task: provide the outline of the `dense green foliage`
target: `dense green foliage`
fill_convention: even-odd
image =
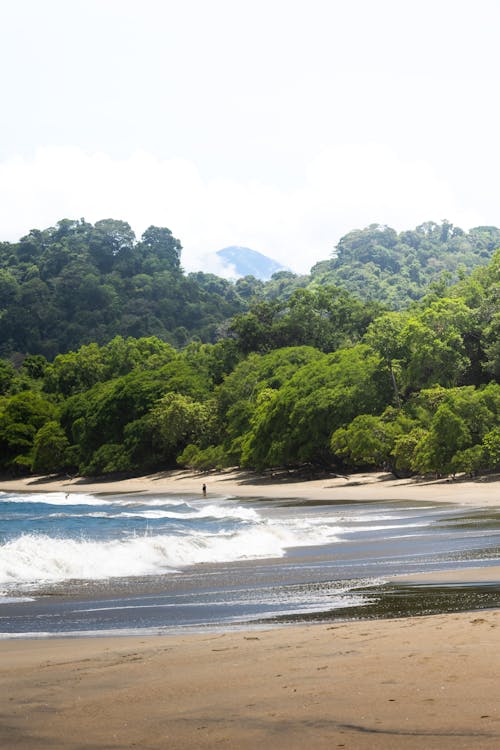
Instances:
[[[287,300],[262,301],[254,304],[250,312],[235,316],[229,330],[236,335],[239,348],[243,353],[258,352],[266,352],[280,347],[307,345],[313,346],[325,352],[332,352],[339,348],[359,341],[370,323],[384,309],[376,303],[362,303],[341,289],[327,286],[317,289],[299,289],[293,292]]]
[[[262,470],[268,467],[314,465],[344,471],[359,467],[388,468],[398,474],[475,472],[500,468],[500,250],[488,262],[449,288],[442,282],[432,285],[425,296],[406,310],[393,311],[374,301],[365,303],[340,288],[321,283],[303,289],[286,271],[272,280],[274,292],[266,298],[264,285],[249,277],[234,284],[201,273],[186,279],[179,265],[180,246],[167,229],[149,228],[138,244],[122,222],[99,222],[93,227],[82,222],[61,222],[56,229],[30,235],[15,246],[3,246],[3,257],[12,260],[1,272],[3,314],[0,325],[13,333],[3,349],[17,354],[0,362],[0,470],[16,473],[77,472],[96,475],[119,471],[147,471],[179,465],[200,468],[236,465]],[[192,341],[178,348],[178,319],[160,335],[151,335],[148,313],[135,315],[147,336],[123,336],[96,319],[110,312],[100,287],[113,288],[115,322],[130,318],[134,297],[128,284],[138,284],[138,275],[147,289],[163,279],[180,308],[189,303],[182,293],[197,288],[198,302],[206,295],[196,314],[201,328],[219,326],[217,342]],[[71,296],[92,305],[94,329]],[[76,250],[80,253],[81,269],[93,267],[95,287],[77,267]],[[151,305],[174,304],[170,297],[143,296]],[[74,339],[79,345],[56,354],[50,362],[43,354],[58,351],[63,338],[67,348]],[[94,340],[81,343],[82,330],[101,331]],[[469,237],[449,229],[448,242]],[[27,301],[26,288],[45,291]],[[28,334],[21,324],[22,316],[33,321]],[[19,346],[23,336],[32,343],[32,348]],[[126,276],[125,267],[141,273]],[[21,331],[14,347],[16,325]],[[491,239],[493,230],[480,230]]]
[[[42,231],[34,229],[17,243],[0,243],[0,355],[9,356],[16,352],[53,356],[88,343],[103,344],[118,335],[140,337],[153,335],[181,347],[194,337],[207,341],[213,340],[217,326],[247,306],[233,283],[209,274],[184,274],[180,264],[181,244],[167,228],[149,227],[137,242],[129,225],[123,221],[104,220],[92,225],[82,220],[78,221],[62,220],[54,227]]]
[[[331,352],[341,343],[357,342],[359,333],[383,304],[386,309],[402,309],[421,297],[433,286],[464,277],[473,267],[487,263],[500,243],[500,229],[479,226],[468,233],[446,222],[439,225],[430,222],[400,234],[387,227],[376,225],[349,233],[339,241],[333,259],[318,263],[307,277],[280,270],[266,284],[250,276],[231,282],[208,273],[184,273],[181,266],[181,244],[167,228],[149,227],[138,242],[128,223],[109,219],[94,223],[64,219],[46,230],[33,230],[17,243],[0,242],[0,356],[17,359],[28,354],[51,358],[90,343],[105,344],[116,336],[141,338],[155,336],[179,348],[196,339],[211,344],[227,333],[230,319],[244,351],[264,351],[281,346],[310,344]],[[330,319],[330,331],[323,326],[323,317]]]
[[[311,275],[315,283],[339,285],[360,298],[382,302],[392,309],[402,309],[425,294],[432,283],[444,278],[448,283],[456,281],[477,266],[486,264],[495,250],[500,247],[500,229],[493,227],[478,227],[466,232],[445,221],[440,224],[427,222],[410,231],[397,232],[388,226],[372,225],[365,229],[352,231],[342,238],[336,247],[333,260],[322,261],[312,268]]]

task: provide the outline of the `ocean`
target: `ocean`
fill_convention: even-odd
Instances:
[[[229,497],[202,497],[186,494],[100,494],[72,492],[1,493],[0,498],[0,637],[47,637],[61,635],[143,634],[259,626],[301,621],[357,618],[500,606],[500,593],[497,585],[448,587],[399,586],[391,582],[394,577],[406,573],[498,564],[500,560],[500,515],[493,509],[472,509],[452,505],[410,502],[312,502]]]

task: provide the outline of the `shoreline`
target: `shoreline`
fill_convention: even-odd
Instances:
[[[202,485],[206,485],[208,496],[262,497],[268,499],[300,499],[312,501],[332,501],[337,502],[409,500],[429,502],[447,502],[475,507],[500,507],[500,474],[482,476],[475,479],[429,479],[415,478],[397,479],[391,474],[380,472],[354,474],[344,477],[334,475],[315,479],[303,479],[282,473],[271,476],[263,476],[250,471],[238,470],[202,473],[185,470],[172,470],[137,477],[92,479],[77,477],[47,477],[33,476],[17,479],[0,479],[0,491],[15,492],[42,492],[141,493],[185,493],[202,495]]]
[[[47,750],[60,746],[63,750],[145,748],[152,750],[210,750],[222,747],[252,750],[261,745],[278,750],[301,750],[309,745],[320,750],[338,747],[353,750],[418,750],[494,749],[500,745],[500,715],[496,689],[500,658],[498,647],[500,608],[458,613],[388,619],[301,624],[218,632],[157,635],[8,639],[0,641],[0,689],[7,699],[0,724],[0,745],[13,748]],[[406,500],[494,508],[500,506],[500,478],[490,477],[474,481],[440,481],[396,480],[380,473],[297,481],[254,476],[248,472],[195,473],[171,472],[127,479],[97,482],[78,479],[31,478],[0,481],[0,491],[124,493],[199,493],[204,482],[210,497],[241,496],[325,502]],[[491,566],[394,577],[396,583],[499,582],[500,566]]]

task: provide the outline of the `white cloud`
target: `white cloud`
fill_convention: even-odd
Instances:
[[[500,165],[497,128],[500,100],[496,94],[499,66],[495,42],[500,12],[497,0],[402,3],[397,0],[338,2],[327,0],[255,0],[251,4],[226,0],[170,0],[72,0],[25,0],[5,5],[0,32],[0,61],[6,71],[2,95],[5,116],[0,124],[0,239],[16,239],[33,227],[46,227],[65,217],[95,220],[111,217],[128,221],[139,236],[150,223],[169,227],[184,245],[183,262],[187,270],[202,268],[221,272],[209,254],[230,244],[246,245],[302,272],[329,255],[343,233],[378,221],[402,229],[444,217],[465,229],[478,223],[499,224],[496,178]]]
[[[225,270],[211,254],[222,247],[235,244],[247,246],[272,257],[296,271],[305,272],[317,261],[328,258],[338,239],[347,231],[374,223],[386,223],[398,229],[411,228],[424,221],[447,219],[466,229],[477,223],[496,223],[471,206],[468,212],[461,211],[451,185],[424,160],[402,158],[385,144],[343,144],[324,149],[309,162],[302,184],[288,189],[264,182],[229,179],[203,179],[192,161],[180,159],[161,159],[145,151],[138,151],[125,158],[114,158],[102,152],[88,153],[77,147],[40,148],[32,158],[13,157],[0,163],[0,239],[16,240],[31,228],[45,228],[64,218],[83,218],[92,222],[105,218],[121,219],[129,222],[138,236],[151,224],[168,227],[184,246],[182,261],[186,270],[208,270],[221,274]]]

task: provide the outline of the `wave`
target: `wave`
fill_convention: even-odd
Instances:
[[[43,534],[26,533],[0,545],[0,583],[10,585],[18,583],[56,582],[66,580],[89,580],[162,574],[166,574],[193,564],[223,562],[270,557],[282,557],[288,548],[309,545],[319,545],[336,539],[334,527],[293,528],[293,524],[273,524],[266,520],[234,530],[220,530],[215,533],[193,530],[186,534],[150,534],[103,541],[54,537]]]
[[[26,503],[33,504],[38,504],[59,505],[63,506],[72,505],[92,506],[109,505],[114,502],[89,493],[70,493],[58,492],[46,493],[40,492],[14,493],[0,492],[0,503],[11,504],[22,504]]]
[[[182,508],[191,506],[182,498],[173,498],[173,499],[158,497],[145,498],[144,496],[140,499],[129,495],[110,495],[106,497],[96,494],[81,492],[62,492],[21,492],[17,493],[5,492],[0,492],[0,503],[9,504],[39,504],[61,506],[107,506],[116,505],[126,507],[153,507],[157,506]]]
[[[180,498],[171,499],[159,497],[143,498],[139,500],[125,496],[113,496],[106,498],[88,493],[66,493],[62,492],[40,493],[12,493],[0,492],[0,503],[12,505],[49,505],[76,508],[81,506],[96,507],[106,507],[110,509],[100,514],[94,513],[94,517],[128,518],[137,517],[156,519],[164,518],[181,519],[202,519],[211,518],[222,519],[226,518],[247,521],[256,521],[259,517],[256,511],[250,508],[222,503],[218,504],[200,504],[198,508],[196,501],[189,502]],[[67,510],[50,516],[55,518],[92,517],[93,514],[77,513]],[[128,510],[117,510],[123,508]]]
[[[207,506],[202,509],[197,510],[190,506],[186,505],[186,511],[175,511],[155,509],[147,510],[143,506],[135,511],[100,511],[84,513],[70,512],[60,512],[47,514],[45,518],[69,519],[76,518],[104,518],[115,519],[126,518],[131,519],[140,518],[154,520],[169,519],[191,521],[210,519],[224,520],[224,519],[240,521],[255,522],[259,520],[259,515],[253,509],[240,507]]]

